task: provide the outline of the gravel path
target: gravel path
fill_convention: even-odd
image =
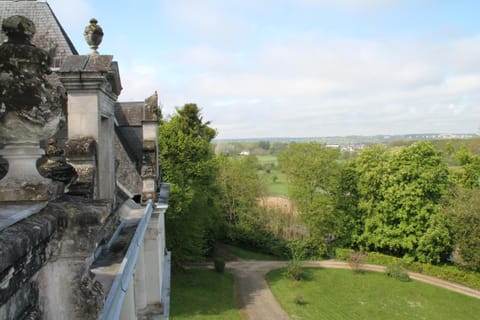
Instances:
[[[290,319],[275,299],[268,286],[265,279],[265,275],[271,270],[281,268],[287,265],[287,262],[271,261],[236,261],[227,263],[227,270],[231,271],[235,277],[235,291],[237,303],[240,312],[243,319],[248,320],[286,320]]]
[[[237,302],[242,318],[246,320],[286,320],[290,319],[277,302],[270,290],[265,280],[265,275],[272,270],[287,266],[287,261],[253,261],[239,260],[227,263],[227,269],[235,275],[235,292]],[[480,291],[475,290],[464,286],[421,274],[409,272],[410,277],[415,280],[427,283],[473,297],[480,299]],[[303,265],[307,267],[316,267],[346,269],[351,269],[347,263],[334,260],[304,262]],[[384,272],[385,267],[374,265],[364,265],[362,269],[379,272]]]

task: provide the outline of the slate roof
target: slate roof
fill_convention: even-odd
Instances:
[[[47,51],[56,47],[53,62],[53,67],[59,67],[65,56],[73,55],[77,55],[78,53],[73,44],[64,30],[47,2],[43,1],[27,0],[20,1],[4,0],[0,0],[0,21],[12,15],[22,15],[32,20],[36,28],[36,32],[32,41],[35,45]],[[0,31],[0,44],[7,40],[7,36]]]
[[[119,126],[142,126],[142,120],[144,120],[144,108],[145,102],[117,102],[114,107],[115,112],[115,116],[118,122]]]
[[[119,137],[124,147],[134,163],[141,164],[141,159],[143,152],[143,136],[142,121],[144,118],[144,102],[116,102],[114,108],[115,118],[118,124]]]

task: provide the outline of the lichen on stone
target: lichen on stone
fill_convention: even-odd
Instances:
[[[52,86],[46,76],[52,72],[49,67],[50,61],[49,54],[45,51],[32,45],[30,41],[35,31],[35,27],[32,21],[22,16],[12,16],[3,20],[2,29],[8,37],[8,41],[0,46],[0,93],[0,143],[14,142],[18,143],[29,142],[37,142],[42,139],[46,139],[58,130],[58,124],[63,120],[66,103],[66,94],[62,86]]]

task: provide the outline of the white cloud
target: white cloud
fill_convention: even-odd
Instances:
[[[206,73],[185,79],[177,90],[186,92],[203,106],[206,117],[219,127],[220,137],[259,136],[302,136],[344,134],[386,134],[433,131],[443,132],[452,131],[475,131],[479,121],[471,115],[480,114],[480,74],[477,64],[477,40],[473,38],[440,43],[412,40],[385,41],[373,40],[310,41],[294,39],[290,42],[267,44],[248,54],[250,63],[242,70],[230,74],[230,68],[215,67],[205,69]],[[222,57],[222,65],[236,64],[229,55]]]

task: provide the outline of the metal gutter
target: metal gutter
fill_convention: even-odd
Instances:
[[[153,210],[152,202],[150,199],[146,206],[144,215],[140,221],[120,267],[119,272],[115,278],[104,305],[103,313],[101,319],[110,320],[119,318],[126,293],[134,274],[135,268],[137,262],[139,251],[143,243],[143,241]]]

